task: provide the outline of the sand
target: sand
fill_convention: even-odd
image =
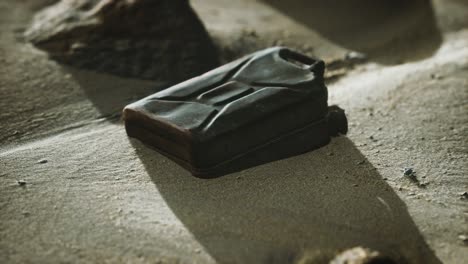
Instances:
[[[272,1],[195,0],[192,4],[227,60],[259,48],[276,44],[287,45],[330,61],[341,58],[352,49],[369,54],[368,62],[344,69],[342,77],[329,81],[329,101],[346,109],[350,124],[349,135],[336,138],[327,146],[313,152],[260,166],[212,180],[197,179],[171,161],[126,135],[118,114],[124,105],[163,87],[165,83],[123,78],[63,66],[49,59],[45,53],[22,41],[21,34],[33,14],[45,1],[9,1],[0,3],[0,163],[0,259],[5,263],[95,262],[104,263],[326,263],[337,251],[356,246],[371,247],[404,263],[459,263],[468,258],[467,246],[458,236],[468,234],[468,202],[460,194],[468,189],[468,113],[468,6],[462,1],[416,1],[407,9],[412,15],[370,17],[373,26],[346,38],[339,34],[340,27],[330,28],[307,21],[294,5],[287,9]],[[403,167],[413,167],[417,181],[403,177]],[[420,25],[427,25],[426,33],[416,34]],[[382,26],[388,34],[388,39],[378,35]],[[347,12],[336,10],[345,22]],[[326,6],[320,12],[329,12]]]

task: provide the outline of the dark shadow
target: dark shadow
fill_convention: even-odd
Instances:
[[[400,198],[359,151],[350,140],[345,137],[335,138],[328,146],[309,153],[259,166],[237,173],[214,179],[206,180],[193,177],[186,171],[155,151],[148,148],[135,139],[131,139],[133,146],[160,193],[174,213],[214,259],[220,263],[289,263],[297,261],[305,255],[311,263],[324,262],[339,250],[357,246],[370,247],[390,256],[399,263],[441,263],[427,245]]]
[[[295,0],[288,1],[276,0],[262,0],[281,12],[318,33],[332,42],[347,49],[362,52],[368,54],[370,59],[385,64],[393,64],[427,58],[440,47],[442,40],[441,34],[437,27],[432,6],[430,0],[385,0],[381,1],[365,0],[359,0],[341,1],[337,0],[323,1]]]
[[[134,79],[122,78],[116,76],[94,72],[93,71],[81,70],[71,67],[62,67],[63,71],[71,77],[81,88],[87,97],[98,110],[100,114],[99,118],[105,118],[118,120],[124,107],[129,104],[149,95],[171,86],[169,81],[161,82]]]

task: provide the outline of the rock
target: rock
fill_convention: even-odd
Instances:
[[[468,236],[466,235],[459,235],[458,237],[463,243],[468,244]]]
[[[115,74],[120,76],[171,81],[179,81],[205,72],[217,65],[217,52],[203,25],[191,8],[187,0],[64,0],[44,9],[35,16],[32,23],[24,34],[26,39],[31,42],[37,47],[48,52],[50,57],[62,63],[82,68]]]
[[[409,167],[405,167],[403,170],[403,172],[404,176],[411,177],[413,177],[415,174],[414,170],[412,169],[414,168]]]
[[[27,217],[31,215],[30,212],[26,211],[23,211],[22,214],[23,216]]]
[[[465,191],[465,192],[460,193],[460,198],[462,199],[466,199],[464,200],[468,199],[468,192]]]
[[[384,256],[378,252],[367,248],[357,247],[347,250],[337,255],[334,259],[330,261],[330,264],[380,264],[378,263],[387,264],[392,264],[397,263],[390,258],[385,256]]]
[[[27,182],[24,180],[17,180],[18,185],[23,186],[25,186]]]
[[[367,56],[366,54],[354,51],[351,51],[347,53],[346,52],[345,59],[346,60],[354,62],[363,62],[367,60]]]
[[[39,159],[37,163],[42,164],[44,164],[48,162],[48,160],[46,159],[40,159],[40,161]]]

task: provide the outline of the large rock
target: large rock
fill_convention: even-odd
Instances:
[[[35,16],[31,25],[25,33],[25,38],[39,48],[48,52],[50,56],[60,62],[82,68],[111,73],[123,76],[150,79],[178,81],[204,72],[217,65],[217,55],[214,47],[203,25],[191,8],[187,0],[63,0],[41,11]]]

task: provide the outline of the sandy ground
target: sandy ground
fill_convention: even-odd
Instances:
[[[367,246],[389,255],[400,262],[419,263],[461,263],[468,258],[467,246],[458,236],[468,234],[468,200],[459,195],[468,190],[468,5],[461,0],[414,1],[406,7],[404,1],[393,2],[404,7],[405,12],[383,12],[380,6],[367,5],[373,15],[349,17],[349,12],[360,12],[351,4],[300,8],[301,0],[294,0],[287,8],[278,1],[193,0],[192,4],[218,45],[225,61],[269,45],[286,45],[331,62],[352,49],[370,55],[367,63],[344,69],[342,77],[329,83],[330,102],[346,109],[350,124],[349,134],[314,152],[267,164],[212,180],[197,179],[171,161],[127,136],[118,116],[124,105],[164,87],[164,83],[128,79],[61,66],[20,38],[33,13],[46,1],[8,1],[0,2],[0,239],[0,263],[96,262],[169,263],[324,263],[336,252],[353,246]],[[417,182],[401,176],[403,167],[413,167],[416,172]],[[340,17],[338,22],[323,23],[323,18]]]

